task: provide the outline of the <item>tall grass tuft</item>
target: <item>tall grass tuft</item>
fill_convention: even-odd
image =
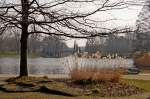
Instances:
[[[76,81],[84,81],[88,80],[96,82],[118,82],[120,79],[121,75],[123,72],[123,70],[121,69],[105,69],[89,68],[84,68],[80,69],[76,68],[72,70],[70,76],[71,74],[71,78]]]

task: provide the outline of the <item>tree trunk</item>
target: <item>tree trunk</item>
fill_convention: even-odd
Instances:
[[[28,22],[29,10],[28,12],[29,8],[29,0],[21,0],[22,8],[22,24],[21,22],[22,28],[21,39],[20,44],[21,42],[21,46],[20,61],[20,76],[19,74],[20,77],[24,76],[28,76],[28,72],[27,61],[27,45],[28,33],[28,29],[29,23]]]
[[[21,42],[20,40],[21,45],[21,49],[20,58],[20,77],[24,76],[28,76],[28,72],[27,61],[27,44],[28,34],[26,34],[27,30],[28,29],[22,29]]]

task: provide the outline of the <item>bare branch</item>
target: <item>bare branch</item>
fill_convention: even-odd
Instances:
[[[104,36],[105,34],[104,32],[104,35],[99,34],[98,31],[100,32],[100,30],[111,31],[111,29],[97,26],[96,24],[100,24],[109,21],[113,20],[111,19],[110,19],[102,21],[95,21],[89,18],[90,16],[96,14],[94,13],[101,12],[116,9],[121,9],[127,7],[125,2],[123,0],[121,1],[117,1],[113,2],[110,0],[105,0],[101,1],[97,0],[64,0],[44,1],[44,3],[40,4],[41,3],[36,0],[32,0],[27,4],[24,6],[29,7],[25,9],[27,10],[23,12],[22,13],[21,7],[22,5],[15,4],[3,6],[0,6],[0,9],[4,9],[4,11],[1,15],[0,13],[0,19],[4,21],[12,26],[16,26],[18,28],[22,29],[22,24],[26,24],[28,26],[32,25],[34,26],[33,30],[35,30],[28,33],[31,34],[34,32],[35,32],[39,33],[38,28],[36,28],[36,26],[41,28],[40,33],[57,35],[62,36],[79,38],[80,35],[82,38],[92,37],[99,36]],[[71,11],[67,6],[68,3],[69,5],[74,4],[81,5],[82,3],[85,4],[91,4],[95,6],[98,6],[94,9],[89,11],[81,12],[80,10],[74,12],[71,8]],[[22,18],[22,16],[23,18],[25,12],[26,12],[26,18],[25,23]],[[12,10],[15,11],[16,15],[17,16],[12,16]],[[67,14],[65,11],[63,14],[64,8],[65,10],[66,8]],[[67,29],[67,33],[63,30]],[[72,31],[74,31],[74,33],[68,33]],[[58,10],[57,6],[61,7]],[[81,35],[84,35],[88,37],[86,37],[82,36]],[[111,32],[107,32],[106,34],[110,33]],[[53,33],[54,31],[58,33]]]

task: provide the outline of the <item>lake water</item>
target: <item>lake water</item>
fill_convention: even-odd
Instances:
[[[79,58],[71,57],[68,57],[64,58],[31,58],[33,59],[29,58],[28,61],[28,68],[29,74],[38,75],[42,75],[57,74],[61,74],[61,75],[65,74],[65,75],[70,73],[69,71],[74,67],[84,68],[88,67],[105,68],[116,68],[120,67],[127,68],[133,67],[133,60],[131,59],[98,59],[89,59]],[[10,74],[8,75],[15,74],[13,75],[19,74],[19,58],[0,58],[0,74]]]
[[[29,74],[42,74],[40,75],[49,74],[67,74],[69,72],[67,66],[66,68],[62,60],[63,59],[49,58],[31,58],[33,59],[28,59],[28,68]],[[0,74],[19,74],[19,58],[0,58]]]

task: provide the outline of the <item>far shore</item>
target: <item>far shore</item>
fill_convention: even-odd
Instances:
[[[11,57],[20,58],[20,54],[16,52],[3,51],[5,52],[0,52],[0,58],[7,57]],[[32,53],[34,54],[28,54],[28,57],[30,58],[34,58],[41,57],[39,55]]]

